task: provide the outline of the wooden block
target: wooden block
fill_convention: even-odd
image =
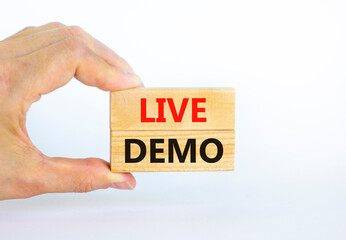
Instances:
[[[234,124],[235,94],[234,89],[149,89],[144,88],[140,89],[135,89],[113,92],[111,94],[111,130],[196,130],[200,129],[205,130],[230,130],[234,129]],[[160,117],[159,107],[162,111]],[[185,108],[185,111],[180,110]]]
[[[157,171],[209,171],[234,170],[234,114],[235,96],[234,89],[147,89],[143,88],[120,91],[111,93],[111,172],[127,172],[132,171],[136,172]]]
[[[142,172],[153,171],[157,172],[166,171],[216,171],[233,170],[234,166],[234,152],[235,134],[233,130],[215,130],[211,131],[207,130],[173,131],[111,131],[111,168],[112,172]],[[142,154],[143,159],[137,163],[137,158]],[[184,156],[185,146],[187,155]],[[180,159],[177,157],[180,152]],[[143,152],[145,147],[146,153]]]

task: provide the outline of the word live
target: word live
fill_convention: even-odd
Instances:
[[[111,93],[111,172],[148,171],[218,171],[234,169],[234,147],[235,143],[234,122],[234,114],[235,96],[234,89],[147,89],[143,88],[120,91]]]

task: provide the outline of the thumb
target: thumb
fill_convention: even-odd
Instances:
[[[76,159],[55,157],[53,158],[47,158],[44,171],[46,181],[43,184],[43,191],[47,193],[58,192],[88,192],[99,189],[113,188],[122,189],[133,189],[137,182],[131,173],[112,173],[110,170],[109,163],[101,159],[96,158]]]

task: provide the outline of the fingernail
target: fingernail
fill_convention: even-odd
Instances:
[[[133,190],[134,188],[127,180],[126,182],[112,183],[110,187],[112,188],[128,190]]]
[[[126,74],[131,76],[133,81],[134,82],[136,86],[142,86],[142,84],[143,84],[141,79],[136,73],[132,72],[122,69],[119,70]]]
[[[134,79],[134,81],[136,85],[137,86],[141,87],[143,84],[143,83],[141,79],[138,75],[135,74]]]

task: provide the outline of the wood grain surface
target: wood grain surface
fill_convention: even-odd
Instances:
[[[216,130],[212,131],[204,130],[197,130],[193,131],[111,131],[111,168],[112,172],[141,172],[154,171],[156,172],[167,171],[229,171],[234,169],[234,158],[235,134],[233,130]],[[179,162],[176,152],[173,150],[173,162],[168,162],[168,154],[169,150],[168,143],[168,139],[176,139],[182,154],[188,139],[196,139],[196,163],[191,163],[190,148],[184,163]],[[222,158],[218,161],[214,163],[210,163],[205,161],[201,158],[200,149],[202,142],[211,138],[217,139],[222,143],[223,153]],[[143,160],[137,163],[125,163],[125,139],[138,139],[144,142],[146,147],[146,154]],[[163,149],[163,153],[157,153],[155,157],[164,159],[164,163],[152,163],[150,160],[150,143],[151,139],[163,139],[164,143],[156,143],[157,148]],[[218,149],[215,144],[211,143],[205,148],[206,155],[213,159],[216,155]],[[135,144],[131,146],[131,156],[135,157],[140,155],[140,147]]]
[[[111,93],[111,130],[118,130],[195,130],[199,129],[208,130],[230,130],[234,129],[235,92],[233,88],[227,89],[153,89],[143,88],[141,89],[133,89],[114,92]],[[146,116],[149,118],[158,118],[158,105],[156,101],[157,98],[171,99],[178,114],[184,98],[188,98],[186,108],[181,122],[175,122],[172,116],[171,110],[167,101],[164,104],[164,112],[165,122],[141,122],[141,99],[146,99]],[[206,98],[206,103],[202,102],[198,103],[198,107],[205,108],[205,112],[199,112],[197,117],[206,118],[206,122],[192,122],[192,104],[193,98]]]

